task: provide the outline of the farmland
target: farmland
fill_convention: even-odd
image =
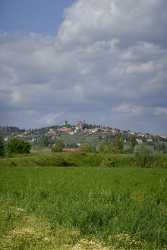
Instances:
[[[112,158],[110,155],[105,162],[102,155],[74,155],[62,154],[54,156],[46,155],[45,156],[35,155],[24,157],[17,157],[0,160],[0,249],[50,249],[143,249],[167,249],[167,173],[165,168],[141,168],[133,166],[134,162],[133,157],[129,155]],[[114,161],[117,164],[105,167],[105,163]]]

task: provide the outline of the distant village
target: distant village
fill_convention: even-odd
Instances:
[[[86,122],[79,121],[73,125],[65,121],[63,125],[48,127],[37,129],[30,129],[26,130],[24,129],[20,129],[16,127],[0,127],[3,132],[5,142],[9,141],[11,137],[13,137],[30,142],[34,148],[41,147],[49,147],[54,144],[58,140],[62,140],[64,143],[64,150],[66,151],[75,149],[75,150],[79,149],[81,143],[89,143],[92,147],[96,147],[99,142],[110,143],[115,137],[120,136],[123,140],[125,145],[129,143],[129,140],[133,138],[136,145],[144,144],[144,143],[155,147],[159,147],[166,150],[167,146],[167,136],[153,135],[148,133],[134,132],[127,130],[122,130],[115,128],[98,125],[87,124]]]

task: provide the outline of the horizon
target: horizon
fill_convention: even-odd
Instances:
[[[78,120],[85,120],[91,123],[98,120],[98,124],[103,124],[124,130],[138,131],[152,134],[167,135],[167,78],[166,74],[167,68],[167,36],[166,32],[167,18],[167,0],[151,0],[147,2],[140,0],[136,3],[132,0],[103,0],[66,0],[58,1],[50,0],[46,1],[42,0],[16,0],[12,2],[8,0],[1,0],[0,5],[0,126],[12,126],[28,128],[35,128],[50,127],[62,123],[67,120],[73,123]]]
[[[114,127],[111,125],[104,124],[100,124],[95,122],[92,123],[88,121],[80,121],[71,122],[67,121],[69,125],[70,125],[74,127],[78,122],[82,122],[83,123],[85,122],[85,124],[99,126],[102,128],[119,129],[117,130],[124,131],[128,131],[134,133],[138,133],[149,134],[154,136],[167,137],[167,134],[153,133],[147,130],[140,131],[138,130],[132,129],[128,128],[130,129],[126,129],[119,127]],[[8,125],[2,126],[0,124],[0,128],[18,128],[20,130],[26,130],[24,131],[33,130],[38,130],[46,128],[52,128],[58,126],[62,127],[65,123],[65,120],[64,123],[61,123],[48,126],[38,127],[32,127],[28,128],[16,126],[12,126]]]

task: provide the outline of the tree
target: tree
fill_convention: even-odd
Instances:
[[[51,152],[62,152],[63,151],[64,143],[60,140],[58,141],[53,145],[51,150],[53,151]]]
[[[129,139],[130,144],[132,147],[133,149],[136,145],[137,144],[135,135],[130,135],[128,139]]]
[[[8,152],[11,153],[27,154],[30,153],[31,149],[31,144],[28,142],[15,138],[13,138],[13,140],[12,138],[8,144]]]
[[[49,140],[47,136],[46,135],[42,135],[39,140],[39,142],[40,146],[47,147],[49,146]]]
[[[5,155],[5,151],[4,140],[2,135],[0,132],[0,157],[3,157]]]
[[[113,153],[122,153],[123,152],[124,142],[122,137],[121,136],[117,136],[114,138],[113,145]]]

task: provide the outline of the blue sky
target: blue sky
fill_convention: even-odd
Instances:
[[[114,127],[167,135],[167,34],[166,30],[167,22],[167,0],[74,0],[63,0],[59,1],[53,0],[0,0],[0,125],[12,125],[24,128],[50,126],[62,123],[66,120],[73,123],[79,120],[84,120]]]
[[[70,5],[75,1],[73,0],[11,0],[0,0],[0,32],[33,32],[42,33],[55,34],[55,33],[63,19],[64,13],[64,9]]]

